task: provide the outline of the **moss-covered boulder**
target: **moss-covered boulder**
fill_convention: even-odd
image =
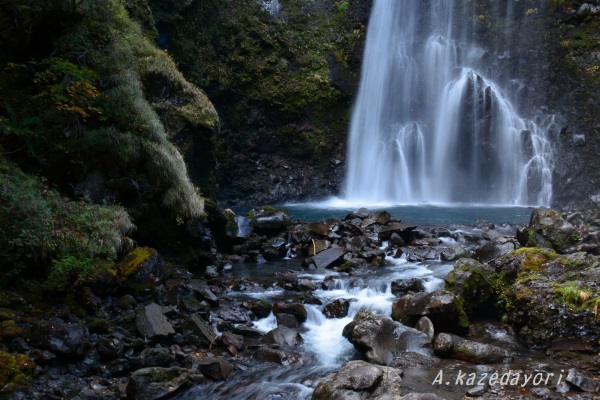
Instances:
[[[119,263],[117,267],[119,274],[120,282],[138,285],[146,285],[151,286],[158,280],[162,279],[166,273],[164,260],[156,250],[148,247],[138,247],[126,255]]]
[[[522,248],[496,261],[493,265],[496,269],[497,274],[494,278],[497,305],[507,321],[513,325],[520,336],[528,343],[564,349],[593,351],[600,343],[600,321],[598,317],[600,304],[600,257],[581,252],[567,255],[559,255],[551,249],[529,248]]]
[[[463,307],[463,299],[457,294],[441,290],[431,293],[421,293],[405,296],[392,304],[392,319],[396,320],[410,326],[414,325],[421,317],[426,316],[432,321],[436,331],[440,331],[456,333],[463,333],[467,331],[469,326],[469,319]]]
[[[579,242],[579,237],[576,228],[571,224],[563,219],[559,213],[553,210],[544,208],[537,208],[532,213],[531,218],[528,226],[517,231],[517,237],[521,245],[525,247],[533,247],[552,248],[558,252],[562,253]]]
[[[493,287],[490,278],[494,271],[490,267],[475,260],[463,258],[455,262],[453,270],[445,277],[445,289],[455,294],[460,297],[465,312],[471,318],[477,312],[488,316],[493,313],[493,306],[491,301],[493,296]]]
[[[19,389],[21,389],[32,383],[32,375],[35,365],[26,354],[12,354],[0,352],[0,392],[5,393],[9,393]]]

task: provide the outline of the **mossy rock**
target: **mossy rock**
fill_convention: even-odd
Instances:
[[[463,258],[456,262],[452,271],[445,277],[445,289],[456,294],[461,298],[465,312],[471,318],[478,311],[486,312],[486,308],[490,309],[490,302],[493,296],[493,286],[489,279],[493,275],[493,271],[490,267],[475,260]]]
[[[579,243],[579,237],[576,228],[571,224],[563,219],[559,213],[551,209],[539,208],[533,211],[528,227],[521,229],[517,231],[517,237],[521,245],[527,247],[540,247],[551,248],[561,253],[574,246]]]
[[[156,250],[148,247],[139,247],[129,253],[121,260],[117,266],[119,273],[120,282],[125,282],[130,281],[130,283],[145,285],[152,284],[157,279],[161,279],[165,276],[166,272],[165,262]]]
[[[16,355],[0,352],[0,387],[2,393],[9,393],[26,387],[32,383],[32,373],[35,365],[27,355],[21,354]]]
[[[23,329],[14,322],[16,321],[9,320],[3,321],[0,325],[0,335],[3,341],[8,342],[15,338],[23,336]]]

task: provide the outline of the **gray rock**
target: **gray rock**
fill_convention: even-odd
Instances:
[[[305,259],[303,263],[304,267],[309,267],[313,266],[318,269],[322,269],[334,266],[343,256],[347,251],[345,248],[340,247],[336,247],[325,250],[310,258]]]
[[[430,340],[433,340],[435,333],[434,326],[431,320],[427,317],[421,317],[417,322],[415,326],[417,330],[426,334]]]
[[[305,307],[300,303],[287,303],[277,302],[273,307],[273,313],[276,315],[283,313],[292,315],[296,317],[300,323],[305,322],[307,318],[307,313]]]
[[[193,314],[184,321],[182,328],[183,333],[187,340],[201,346],[210,346],[210,344],[214,342],[217,336],[213,328],[198,314]]]
[[[170,350],[164,347],[158,347],[156,348],[152,348],[144,349],[140,354],[138,360],[138,364],[140,368],[153,367],[168,367],[172,360]]]
[[[531,393],[536,397],[545,400],[561,400],[566,399],[565,397],[557,393],[552,392],[550,389],[543,387],[544,388],[538,387],[531,389]]]
[[[525,247],[539,247],[552,248],[560,253],[571,247],[576,245],[579,241],[579,237],[576,228],[570,223],[564,220],[560,214],[556,211],[544,208],[538,208],[533,211],[528,227],[518,230],[517,235],[520,244]]]
[[[221,358],[215,357],[216,358],[212,358],[197,359],[197,367],[200,372],[207,377],[217,380],[222,380],[226,379],[230,376],[233,371],[233,366],[227,361]]]
[[[346,399],[366,399],[373,400],[396,399],[401,397],[400,387],[401,379],[399,370],[389,367],[373,365],[363,361],[349,361],[341,370],[326,377],[321,380],[315,390],[312,397],[313,400]]]
[[[254,338],[258,339],[263,337],[263,333],[257,330],[247,326],[243,325],[237,325],[232,331],[233,333],[241,336],[245,338]]]
[[[479,247],[474,251],[473,258],[481,262],[487,262],[507,254],[519,248],[520,246],[518,240],[513,237],[504,236],[495,238]]]
[[[370,210],[367,210],[369,209],[363,207],[356,210],[352,212],[345,217],[345,220],[351,220],[357,218],[362,219],[367,218],[370,214]]]
[[[480,397],[484,395],[487,391],[486,387],[482,385],[479,385],[472,388],[467,391],[467,396],[478,397]]]
[[[57,353],[70,356],[79,356],[83,354],[85,339],[85,329],[81,325],[73,324],[68,324],[61,320],[53,321],[40,321],[34,324],[31,329],[30,340],[31,347],[39,347]]]
[[[205,383],[206,379],[201,375],[187,369],[181,368],[168,368],[152,367],[138,370],[132,373],[126,388],[127,398],[130,400],[152,400],[167,399],[196,385]]]
[[[198,301],[195,297],[189,296],[182,296],[179,298],[178,305],[180,310],[188,314],[193,314],[197,313],[204,314],[208,314],[210,311],[210,306],[206,302],[202,302]]]
[[[269,262],[274,261],[281,259],[286,256],[287,250],[286,245],[286,241],[279,237],[277,238],[271,239],[266,242],[265,246],[261,249],[261,253],[265,259],[265,260]]]
[[[434,338],[433,347],[435,354],[440,357],[445,357],[462,360],[470,362],[483,364],[488,363],[498,363],[507,361],[512,359],[512,355],[507,351],[496,346],[484,344],[464,339],[454,335],[444,333],[440,333]]]
[[[254,354],[254,358],[257,360],[271,362],[283,365],[288,364],[286,361],[288,357],[284,351],[263,346],[257,349]]]
[[[259,319],[265,318],[269,316],[272,310],[272,306],[269,302],[262,300],[250,300],[243,303],[244,307],[249,310]]]
[[[349,311],[350,303],[355,300],[345,299],[337,299],[327,305],[323,310],[323,314],[328,318],[343,318],[347,316]]]
[[[109,359],[113,359],[118,357],[122,354],[124,347],[123,343],[118,338],[112,337],[110,338],[105,338],[99,341],[96,347],[99,354],[103,357]]]
[[[429,393],[411,393],[401,397],[400,400],[446,400],[446,399],[435,394]]]
[[[462,246],[453,246],[451,247],[447,247],[442,249],[440,256],[441,260],[446,262],[455,261],[461,258],[470,258],[471,256],[470,252],[466,248]]]
[[[220,338],[221,338],[221,342],[227,347],[232,346],[238,350],[242,350],[244,343],[244,337],[240,335],[238,335],[228,332],[223,332]]]
[[[426,316],[433,322],[434,326],[437,331],[442,331],[462,333],[468,330],[469,323],[468,318],[462,306],[460,297],[452,293],[439,290],[432,293],[422,293],[404,296],[392,305],[392,318],[405,324],[412,325],[421,317]]]
[[[233,218],[237,227],[236,237],[239,238],[247,239],[251,236],[252,232],[251,220],[246,217],[237,215]]]
[[[294,346],[303,343],[303,339],[299,333],[293,329],[289,328],[285,326],[278,326],[278,327],[270,331],[264,335],[263,340],[267,345],[290,346]]]
[[[155,303],[150,303],[152,304],[139,309],[136,315],[135,322],[136,327],[141,336],[147,338],[163,338],[175,333],[175,332],[172,326],[164,315],[162,307]]]
[[[300,327],[300,323],[296,317],[290,314],[282,313],[280,313],[276,315],[277,326],[284,326],[289,328],[296,329]]]
[[[252,220],[252,224],[256,230],[279,230],[285,228],[292,223],[291,218],[285,212],[278,210],[267,210],[258,208],[251,211],[253,215]]]
[[[399,279],[392,281],[391,286],[391,292],[396,296],[400,297],[412,292],[413,293],[424,292],[425,288],[424,284],[422,280],[417,278],[412,278],[408,279]]]
[[[430,354],[430,341],[426,334],[399,324],[386,317],[378,317],[367,311],[360,311],[355,317],[352,322],[345,326],[343,332],[343,336],[349,340],[359,352],[363,353],[368,361],[380,365],[390,365],[394,362],[394,358],[402,352],[409,351],[415,351]]]
[[[189,284],[190,288],[199,296],[213,306],[219,306],[219,300],[204,281],[200,280],[191,280]]]
[[[595,393],[600,392],[600,382],[594,379],[588,377],[584,375],[575,368],[570,368],[568,374],[565,380],[573,385],[586,392]]]

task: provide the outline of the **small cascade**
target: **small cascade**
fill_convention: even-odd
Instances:
[[[473,27],[467,24],[456,30],[454,23],[458,2],[454,0],[433,0],[429,2],[404,2],[393,0],[375,0],[368,31],[360,86],[352,117],[348,148],[348,167],[345,190],[346,200],[355,203],[373,204],[384,203],[402,204],[427,202],[434,203],[475,203],[505,205],[550,205],[552,194],[553,153],[547,135],[554,122],[551,117],[532,120],[520,116],[510,99],[521,97],[526,86],[515,80],[506,81],[508,93],[483,72],[497,75],[486,63],[486,51],[473,41]],[[509,16],[512,10],[509,6],[506,11]]]

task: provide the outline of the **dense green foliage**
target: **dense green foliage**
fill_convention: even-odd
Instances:
[[[133,226],[125,210],[121,207],[93,205],[66,199],[39,179],[33,178],[22,172],[13,164],[0,162],[0,283],[4,284],[29,269],[30,276],[48,278],[48,287],[56,289],[62,289],[87,283],[108,272],[114,264],[123,245],[123,236],[132,231]]]

